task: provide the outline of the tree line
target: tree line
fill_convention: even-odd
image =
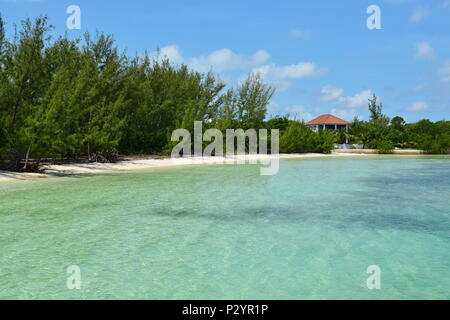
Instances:
[[[365,148],[378,149],[380,153],[390,153],[394,148],[407,149],[419,149],[432,154],[447,154],[450,150],[450,121],[438,121],[434,123],[427,119],[423,119],[415,123],[407,124],[402,117],[396,116],[391,119],[382,113],[382,104],[377,102],[377,97],[374,95],[369,101],[368,105],[370,116],[370,121],[363,121],[355,117],[349,127],[349,134],[347,138],[352,142],[362,144]]]
[[[406,123],[402,117],[396,116],[391,119],[383,113],[383,105],[377,102],[378,96],[374,95],[368,101],[368,108],[370,116],[368,121],[361,120],[356,116],[349,125],[348,130],[342,128],[338,131],[330,130],[323,130],[319,127],[319,132],[315,133],[302,121],[290,120],[288,116],[272,118],[265,123],[268,128],[277,128],[281,131],[280,146],[280,152],[313,152],[330,153],[334,148],[335,144],[359,144],[368,149],[377,149],[379,153],[391,153],[395,148],[404,149],[419,149],[431,154],[446,154],[450,152],[450,121],[445,120],[434,122],[427,119],[423,119],[415,123]]]
[[[447,123],[420,122],[409,126],[396,117],[390,121],[375,111],[376,117],[367,122],[355,120],[350,127],[350,133],[313,132],[302,122],[289,119],[289,115],[267,119],[267,107],[275,91],[256,74],[251,74],[237,86],[230,88],[214,73],[199,73],[182,64],[176,66],[166,59],[148,54],[129,56],[119,50],[112,36],[98,32],[93,36],[87,33],[82,38],[72,39],[66,36],[52,37],[52,27],[44,15],[33,20],[25,19],[10,38],[6,38],[5,25],[0,16],[0,167],[12,170],[34,170],[39,166],[40,158],[75,159],[82,157],[97,161],[102,154],[135,154],[170,153],[174,144],[171,140],[171,132],[177,128],[192,130],[194,121],[202,121],[204,130],[215,128],[224,131],[228,129],[280,129],[280,148],[281,152],[331,152],[334,144],[345,137],[377,148],[387,142],[397,146],[418,146],[434,152],[443,152],[448,146],[449,127]]]
[[[57,158],[75,158],[85,156],[92,160],[97,154],[115,151],[124,154],[142,154],[168,152],[173,144],[170,140],[171,132],[177,128],[191,129],[195,120],[204,122],[207,127],[216,127],[220,129],[239,127],[262,128],[274,89],[263,83],[258,75],[251,74],[236,88],[225,88],[226,84],[211,72],[203,74],[190,69],[185,65],[173,65],[168,60],[146,54],[130,57],[119,51],[112,36],[101,33],[92,36],[87,32],[82,39],[69,39],[66,35],[53,39],[47,17],[41,16],[33,21],[29,19],[22,21],[20,30],[15,32],[11,39],[6,38],[4,23],[0,17],[0,156],[4,167],[11,169],[27,169],[28,159]]]

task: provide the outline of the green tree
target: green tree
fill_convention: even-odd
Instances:
[[[285,131],[280,138],[280,151],[290,153],[301,153],[310,152],[314,149],[313,140],[313,136],[314,134],[311,129],[305,126],[303,122],[291,120],[288,125]]]
[[[402,117],[398,116],[395,117],[391,119],[391,124],[392,128],[396,130],[403,131],[405,123],[405,121]]]
[[[313,150],[311,150],[315,152],[326,153],[330,153],[334,149],[334,145],[337,141],[337,137],[335,133],[331,130],[321,130],[317,133],[314,133],[313,137],[314,141],[313,146]]]
[[[51,28],[47,22],[46,16],[37,18],[34,23],[29,19],[23,20],[21,31],[15,35],[13,42],[6,42],[2,39],[2,47],[6,46],[6,51],[2,54],[6,55],[2,62],[3,69],[2,76],[4,80],[1,87],[2,107],[0,107],[4,112],[1,120],[6,144],[5,148],[12,168],[19,168],[21,158],[25,157],[25,169],[34,143],[39,141],[37,129],[38,124],[35,116],[43,107],[41,99],[49,83],[50,77],[44,55],[45,45],[49,38],[47,33]]]
[[[394,151],[394,146],[392,142],[388,140],[381,140],[383,141],[379,141],[377,147],[379,153],[384,154],[392,153],[393,149]]]
[[[360,120],[356,117],[355,117],[349,126],[349,132],[350,140],[354,143],[361,143],[365,149],[371,138],[370,131],[370,124],[361,120]]]
[[[259,74],[250,74],[237,89],[235,93],[235,101],[237,105],[237,119],[242,124],[245,129],[252,128],[257,129],[261,128],[267,112],[267,106],[275,91],[275,89],[264,83],[263,83]]]
[[[380,102],[378,105],[377,101],[378,97],[374,94],[373,93],[373,97],[369,99],[369,107],[368,105],[370,116],[370,120],[371,122],[375,122],[380,119],[385,118],[385,115],[383,115],[382,110],[382,105]]]
[[[287,116],[281,117],[282,116],[278,116],[268,120],[265,125],[266,128],[270,130],[275,129],[281,130],[280,131],[280,133],[283,133],[287,128],[290,122],[288,117]]]
[[[332,132],[314,133],[301,122],[288,120],[288,115],[276,117],[266,121],[267,107],[275,91],[272,87],[264,83],[259,75],[251,74],[235,88],[225,89],[225,84],[211,72],[203,74],[190,69],[185,65],[176,65],[167,60],[146,55],[130,57],[120,52],[112,36],[98,33],[93,37],[88,33],[81,39],[69,39],[66,35],[52,40],[46,17],[39,17],[33,21],[26,19],[10,40],[6,36],[3,22],[0,16],[0,158],[11,169],[20,170],[27,169],[28,159],[53,158],[72,158],[96,155],[115,150],[127,154],[170,151],[173,144],[170,140],[171,132],[177,128],[192,129],[194,121],[202,121],[205,129],[211,128],[226,129],[277,129],[281,131],[284,149],[289,152],[330,152],[335,138]]]

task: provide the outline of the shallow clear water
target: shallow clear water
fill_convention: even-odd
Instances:
[[[94,299],[98,298],[195,299],[450,299],[450,158],[407,158],[371,157],[282,160],[279,173],[274,176],[260,176],[258,165],[228,165],[192,166],[83,177],[56,178],[0,184],[0,298]],[[368,265],[378,265],[381,269],[381,290],[369,290],[366,286]],[[81,290],[68,290],[66,268],[77,264],[81,270]]]

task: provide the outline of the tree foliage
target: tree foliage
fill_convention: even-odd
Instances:
[[[337,137],[336,133],[330,130],[322,130],[317,133],[313,131],[302,122],[291,120],[286,129],[281,136],[280,141],[280,151],[290,153],[302,153],[311,152],[330,153],[334,149],[334,145],[337,141]]]
[[[369,101],[370,121],[366,122],[355,118],[350,125],[350,140],[354,143],[361,143],[366,147],[378,149],[380,153],[390,153],[395,147],[400,148],[414,148],[421,149],[429,153],[438,154],[444,154],[450,151],[450,121],[439,121],[434,123],[427,119],[420,120],[416,123],[406,124],[405,120],[400,116],[396,116],[391,119],[382,114],[382,105],[377,103],[377,99],[375,95]]]
[[[327,130],[315,133],[301,122],[290,120],[288,115],[274,117],[267,121],[267,107],[274,93],[274,89],[263,82],[259,74],[251,74],[236,87],[230,88],[211,72],[206,74],[197,72],[184,65],[174,65],[170,61],[146,54],[132,57],[120,52],[112,36],[101,33],[91,36],[88,32],[80,39],[70,39],[66,36],[53,39],[50,33],[52,26],[48,24],[47,17],[43,16],[34,20],[26,19],[10,38],[6,37],[4,23],[0,16],[0,160],[4,160],[9,169],[27,169],[28,158],[73,158],[84,156],[94,160],[106,155],[168,152],[172,149],[171,134],[175,128],[185,128],[192,132],[194,121],[202,121],[204,130],[215,127],[223,132],[227,129],[279,129],[281,133],[281,150],[285,152],[331,152],[334,142],[342,142],[348,138],[345,132],[336,134]],[[449,151],[449,123],[444,121],[433,123],[425,119],[415,124],[406,124],[402,118],[396,117],[390,120],[382,112],[382,106],[375,95],[369,101],[370,121],[366,122],[355,119],[350,127],[349,138],[370,147],[381,148],[391,144],[397,147],[418,147],[432,153],[444,153]]]

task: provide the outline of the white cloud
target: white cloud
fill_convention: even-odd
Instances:
[[[161,59],[165,58],[176,64],[184,63],[191,68],[200,72],[207,72],[211,70],[219,73],[224,71],[237,70],[248,70],[254,73],[259,73],[264,80],[269,83],[280,91],[287,90],[290,86],[290,81],[294,79],[317,77],[325,74],[328,70],[324,68],[318,68],[313,62],[300,62],[296,64],[281,66],[266,64],[270,56],[268,52],[260,50],[250,55],[238,54],[227,48],[222,49],[188,59],[184,58],[179,47],[175,45],[169,45],[158,50],[158,52],[153,52],[150,56],[157,59]]]
[[[417,23],[419,22],[429,15],[429,13],[427,9],[422,7],[418,7],[414,9],[412,14],[410,18],[412,22]]]
[[[424,84],[420,84],[416,86],[411,89],[411,91],[415,93],[419,93],[423,91],[424,90],[426,86]]]
[[[178,46],[173,45],[169,45],[159,49],[159,57],[161,58],[168,59],[172,62],[176,64],[179,64],[183,62],[183,58],[180,50]],[[158,53],[153,53],[155,54],[151,54],[154,56],[158,55]]]
[[[296,79],[318,77],[326,73],[328,70],[324,68],[318,68],[314,63],[308,62],[301,62],[291,65],[284,66],[268,65],[264,65],[260,67],[252,69],[252,73],[259,73],[264,80],[269,82],[280,90],[285,90],[291,85],[289,80]]]
[[[278,111],[278,109],[280,106],[280,104],[273,100],[270,100],[269,105],[267,107],[268,112],[271,113],[276,113],[274,112]]]
[[[442,2],[440,6],[443,8],[445,8],[450,7],[450,0],[446,0],[442,1]]]
[[[420,101],[421,102],[417,102],[408,107],[407,110],[413,112],[417,112],[421,111],[426,110],[429,108],[428,104],[426,102]]]
[[[386,0],[387,2],[396,3],[403,3],[416,1],[414,0]]]
[[[353,108],[362,106],[363,105],[367,104],[368,100],[372,95],[372,91],[370,90],[366,90],[351,96],[344,97],[345,101],[345,104],[349,107]]]
[[[302,105],[294,105],[287,108],[286,109],[287,112],[290,113],[290,118],[292,119],[303,120],[306,122],[312,119],[313,117],[311,113],[305,110],[307,109]]]
[[[353,109],[343,109],[333,108],[330,113],[335,116],[346,120],[351,121],[356,115],[355,110]]]
[[[269,54],[263,50],[256,51],[254,54],[250,55],[239,54],[235,53],[229,49],[225,48],[213,52],[209,54],[193,58],[188,63],[191,67],[199,71],[204,72],[208,71],[212,68],[216,72],[220,72],[228,70],[241,70],[255,67],[265,63],[269,58]]]
[[[443,79],[442,77],[441,81],[446,82],[450,82],[450,59],[446,61],[443,66],[439,69],[439,73],[443,75]]]
[[[265,63],[269,59],[269,54],[263,50],[256,51],[255,53],[250,55],[238,54],[227,48],[214,51],[208,54],[201,55],[190,59],[185,59],[182,54],[178,46],[170,45],[162,48],[157,52],[152,53],[151,56],[155,57],[166,58],[176,64],[184,63],[196,70],[200,72],[207,72],[212,69],[215,72],[220,72],[230,70],[241,70],[255,67]]]
[[[339,88],[335,88],[331,86],[326,86],[322,88],[321,93],[322,95],[320,99],[322,101],[328,102],[329,101],[339,100],[341,97],[344,91],[344,90]]]
[[[302,30],[296,29],[291,31],[291,35],[295,38],[302,40],[308,40],[310,37],[310,32],[306,30]]]
[[[316,77],[322,75],[328,71],[325,69],[319,69],[314,63],[308,62],[300,62],[297,64],[289,65],[285,66],[267,65],[262,66],[258,68],[253,69],[254,72],[259,73],[263,76],[270,78],[272,77],[280,79],[292,79],[305,78]]]
[[[421,42],[416,44],[416,51],[415,58],[418,60],[431,60],[435,58],[434,50],[429,43],[425,42]]]
[[[331,86],[324,86],[321,91],[322,96],[320,98],[321,101],[335,101],[343,104],[351,108],[356,108],[367,104],[368,99],[372,96],[372,90],[365,90],[356,94],[352,96],[344,96],[343,94],[344,90],[339,88],[335,88]]]
[[[0,2],[40,2],[43,0],[0,0]]]

